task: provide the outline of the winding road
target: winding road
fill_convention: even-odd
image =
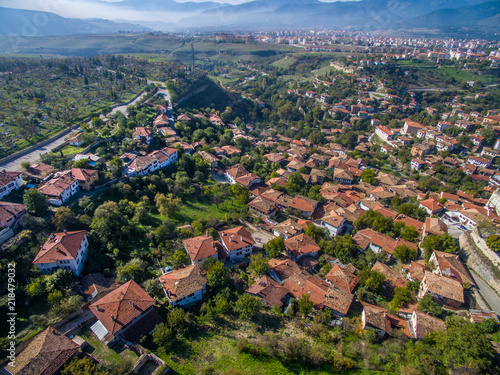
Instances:
[[[42,146],[38,147],[30,152],[23,154],[16,158],[4,164],[0,164],[0,168],[11,171],[22,171],[21,163],[28,161],[31,164],[38,163],[41,154],[49,152],[56,147],[62,145],[65,141],[68,134],[64,134],[49,143]],[[124,103],[113,108],[111,115],[113,115],[119,111],[123,113],[126,117],[126,108],[130,105],[136,104],[139,100],[143,98],[147,93],[144,92],[131,102]],[[161,84],[162,86],[156,95],[163,95],[170,104],[170,95],[162,82],[148,80],[147,83]],[[171,107],[169,107],[169,119],[171,116]],[[80,127],[73,129],[76,131],[80,130]],[[171,122],[173,122],[172,118]]]

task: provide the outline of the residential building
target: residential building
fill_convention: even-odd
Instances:
[[[130,280],[90,305],[89,308],[98,320],[90,328],[100,341],[107,345],[111,344],[122,338],[127,336],[128,330],[133,329],[134,326],[142,326],[141,335],[149,334],[154,330],[156,323],[162,322],[154,308],[155,299],[150,296],[134,281]]]
[[[420,159],[412,159],[411,164],[411,168],[418,171],[419,170],[423,168],[426,164],[426,162]]]
[[[19,352],[15,355],[15,361],[10,362],[3,368],[7,373],[13,375],[49,375],[58,374],[67,363],[73,359],[78,352],[80,346],[75,342],[53,328],[49,327],[37,335]]]
[[[262,196],[255,197],[255,199],[248,203],[249,213],[262,217],[269,218],[275,215],[277,207],[276,203],[270,200],[269,200]]]
[[[298,223],[291,219],[288,219],[284,221],[280,223],[279,223],[273,227],[273,233],[276,237],[280,236],[285,240],[296,235],[302,232],[304,230],[303,229]]]
[[[353,236],[353,241],[357,244],[362,251],[369,249],[376,254],[378,254],[383,251],[387,253],[391,256],[394,252],[395,248],[399,246],[404,245],[417,251],[417,245],[413,243],[403,239],[399,238],[395,239],[384,234],[375,231],[369,228],[365,228],[365,229],[358,231],[354,237]]]
[[[459,142],[453,138],[448,136],[442,135],[443,136],[436,137],[436,146],[438,151],[451,151],[455,150],[458,146]]]
[[[418,297],[422,298],[428,293],[441,304],[446,307],[455,310],[459,308],[465,301],[463,288],[461,283],[457,280],[447,277],[438,275],[426,270],[426,272],[420,286]]]
[[[199,267],[195,264],[182,269],[176,270],[160,276],[159,280],[163,288],[165,294],[170,303],[173,307],[178,306],[184,306],[194,304],[202,299],[206,291],[207,279],[203,276]]]
[[[243,226],[233,228],[229,229],[218,232],[220,239],[220,241],[230,261],[234,261],[248,257],[252,254],[253,246],[255,245],[255,241],[250,234],[247,229]]]
[[[42,273],[52,273],[59,268],[73,272],[78,277],[81,272],[88,253],[88,241],[86,235],[86,230],[79,231],[52,233],[39,250],[33,261]]]
[[[469,156],[466,163],[474,165],[478,167],[487,168],[491,166],[491,163],[492,161],[493,160],[482,157]]]
[[[404,287],[408,284],[408,280],[403,277],[398,271],[379,261],[378,261],[372,266],[371,271],[377,271],[385,276],[384,287],[387,294],[391,295],[394,291],[396,287]]]
[[[25,180],[28,181],[30,180],[36,183],[38,183],[49,177],[54,170],[53,166],[44,163],[40,163],[31,166],[26,170],[22,172],[22,174]]]
[[[78,180],[79,188],[86,190],[90,190],[95,187],[95,184],[99,179],[98,171],[96,170],[77,168],[72,168],[71,173],[72,178]]]
[[[8,202],[0,202],[0,228],[15,228],[19,222],[19,220],[23,215],[27,213],[25,205]]]
[[[137,175],[143,176],[152,173],[160,168],[159,160],[155,157],[149,156],[137,156],[128,166],[123,173],[127,177],[131,177]]]
[[[141,141],[149,145],[153,137],[153,128],[149,127],[136,127],[134,132],[133,135],[134,139],[138,141]]]
[[[357,276],[356,276],[350,271],[349,267],[341,267],[337,264],[335,264],[325,277],[328,282],[340,288],[352,293],[355,288],[358,284],[359,280]]]
[[[23,182],[22,177],[20,172],[13,172],[4,170],[0,170],[0,199],[2,199],[6,196],[10,194],[12,191],[17,189],[22,186]]]
[[[321,219],[321,227],[327,229],[331,237],[333,237],[343,232],[347,224],[347,220],[343,217],[332,211]]]
[[[408,119],[406,119],[405,122],[403,129],[403,133],[406,134],[415,134],[420,130],[425,128],[424,125],[421,124],[417,122],[412,121]]]
[[[345,170],[339,168],[335,168],[334,171],[333,176],[333,180],[338,182],[343,185],[350,185],[352,184],[354,180],[354,176],[349,172]]]
[[[259,279],[246,290],[246,292],[253,295],[257,297],[271,307],[276,306],[280,308],[288,304],[290,297],[289,291],[272,278],[267,276],[263,276]]]
[[[410,334],[412,338],[417,339],[424,339],[427,334],[433,332],[446,330],[446,325],[444,321],[427,314],[413,308],[413,312],[410,319],[407,323],[408,329]]]
[[[284,282],[293,275],[301,272],[301,270],[297,263],[291,259],[283,256],[280,256],[276,258],[269,259],[268,263],[269,265],[269,273],[274,279],[280,283]]]
[[[434,265],[433,272],[438,275],[448,277],[458,281],[462,284],[467,284],[472,286],[476,285],[473,280],[460,260],[458,255],[443,252],[435,250],[428,261]]]
[[[405,321],[392,314],[390,314],[388,310],[368,303],[363,303],[363,310],[361,318],[363,329],[374,329],[379,336],[385,336],[386,334],[390,336],[395,336],[397,331],[405,330],[406,326]]]
[[[210,258],[219,259],[219,253],[221,250],[221,246],[220,242],[214,240],[211,236],[206,235],[186,239],[182,241],[185,249],[191,261],[192,265],[199,265],[203,264],[206,260]]]
[[[60,206],[64,203],[68,201],[79,189],[79,181],[66,172],[61,174],[57,174],[54,178],[50,180],[40,187],[38,189],[41,193],[47,196],[49,203],[55,205]]]
[[[429,215],[437,215],[443,212],[444,208],[443,204],[440,203],[440,202],[433,198],[431,198],[424,200],[420,201],[419,206],[420,208],[424,209],[427,213]]]
[[[295,261],[299,260],[305,256],[310,256],[314,258],[317,258],[319,254],[320,248],[317,243],[305,234],[303,233],[296,236],[289,238],[285,241],[285,247],[288,255]]]

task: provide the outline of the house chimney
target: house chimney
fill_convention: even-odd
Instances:
[[[134,308],[136,307],[134,303],[135,302],[129,301],[130,307],[131,305],[133,309]]]
[[[114,315],[111,315],[112,322],[113,321],[117,320],[116,319]]]
[[[243,236],[240,236],[240,242],[243,242]]]

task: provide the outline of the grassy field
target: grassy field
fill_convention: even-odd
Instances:
[[[89,345],[85,350],[85,352],[89,353],[95,358],[101,361],[108,363],[116,363],[125,360],[129,360],[134,364],[138,359],[138,355],[134,352],[129,349],[124,348],[122,345],[116,345],[110,348],[104,344],[88,329],[84,333],[79,335],[86,340]]]
[[[271,65],[277,68],[285,68],[285,69],[289,67],[297,61],[297,59],[288,56],[280,60],[278,60],[272,63]]]
[[[312,375],[343,374],[349,375],[374,374],[383,374],[379,371],[361,370],[339,371],[330,365],[310,366],[294,361],[281,362],[266,355],[256,355],[244,352],[239,352],[236,347],[236,340],[222,335],[201,334],[198,338],[191,341],[184,339],[177,344],[173,355],[160,355],[175,372],[182,375],[208,373],[258,375],[287,375],[291,374]]]

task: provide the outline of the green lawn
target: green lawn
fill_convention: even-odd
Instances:
[[[71,155],[80,153],[80,152],[85,148],[81,147],[72,146],[68,144],[62,150],[62,151],[65,156],[67,155]]]
[[[98,339],[90,330],[86,330],[83,334],[79,335],[83,338],[88,342],[89,346],[85,350],[85,352],[89,353],[95,358],[103,361],[109,363],[117,363],[124,360],[129,359],[134,363],[138,360],[138,355],[130,349],[126,349],[121,345],[116,345],[111,348],[107,346]]]
[[[271,65],[278,68],[287,68],[289,67],[297,61],[298,60],[292,57],[290,58],[287,57],[280,60],[273,62]]]

